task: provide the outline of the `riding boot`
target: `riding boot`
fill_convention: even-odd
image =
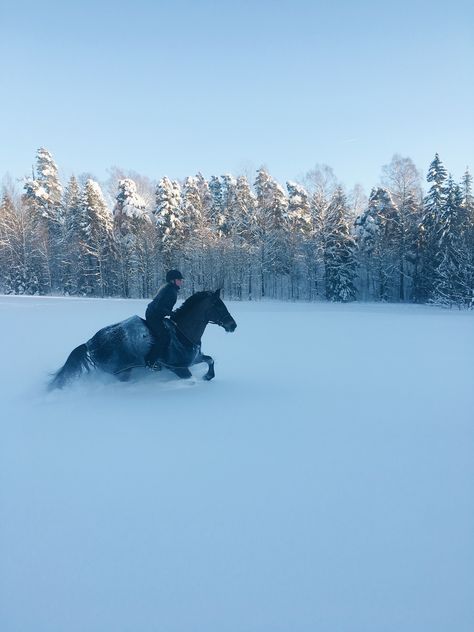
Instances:
[[[145,359],[146,365],[153,370],[159,371],[162,367],[160,360],[164,360],[165,358],[167,343],[167,338],[164,336],[159,337],[161,338],[155,340]]]

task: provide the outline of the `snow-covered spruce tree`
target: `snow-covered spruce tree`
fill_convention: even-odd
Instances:
[[[211,228],[217,233],[219,230],[220,217],[222,219],[224,206],[223,197],[222,184],[219,177],[212,175],[209,182],[210,202],[208,216]]]
[[[153,235],[154,229],[143,198],[138,194],[135,182],[127,177],[119,181],[115,204],[113,212],[115,241],[116,245],[120,288],[120,295],[127,297],[144,297],[149,296],[151,289],[154,243]]]
[[[446,188],[446,197],[440,221],[440,236],[439,241],[440,263],[436,271],[435,285],[432,298],[434,302],[451,306],[456,305],[460,306],[469,304],[472,297],[472,288],[470,284],[472,276],[471,264],[472,258],[467,245],[467,215],[466,210],[463,206],[463,196],[461,188],[449,176]]]
[[[183,254],[185,243],[186,227],[183,221],[181,203],[181,189],[178,181],[171,181],[165,176],[160,181],[156,190],[155,206],[153,213],[157,230],[157,245],[164,270],[169,268],[178,267],[183,258]]]
[[[47,216],[54,221],[60,221],[61,215],[62,187],[59,178],[57,166],[50,152],[44,148],[39,148],[37,152],[36,173],[36,179],[46,192],[47,198],[44,207],[44,211]]]
[[[288,241],[288,200],[282,187],[270,175],[262,166],[257,172],[257,177],[254,185],[257,199],[257,206],[256,219],[260,251],[259,260],[259,272],[261,287],[261,296],[270,296],[274,298],[286,296],[284,282],[289,272]]]
[[[302,185],[292,182],[287,182],[288,198],[288,222],[289,248],[291,296],[294,300],[309,296],[310,290],[306,283],[310,277],[311,268],[308,264],[314,246],[312,238],[313,232],[313,225],[309,195]]]
[[[428,170],[427,181],[432,184],[424,201],[424,207],[422,220],[419,229],[418,241],[419,263],[415,280],[415,287],[414,298],[416,302],[425,302],[433,298],[434,290],[437,283],[437,271],[440,265],[442,256],[440,250],[441,219],[446,199],[446,193],[447,172],[437,153]]]
[[[355,300],[355,287],[354,283],[356,275],[355,241],[351,233],[351,222],[347,206],[346,197],[339,186],[333,195],[326,213],[323,231],[323,238],[326,290],[326,298],[331,301],[346,302]]]
[[[229,174],[225,174],[220,178],[221,184],[222,206],[221,213],[217,219],[218,251],[218,270],[217,285],[223,286],[229,296],[234,296],[236,289],[233,282],[235,273],[234,264],[234,244],[232,238],[235,219],[237,212],[236,185],[236,179]]]
[[[187,273],[187,281],[186,286],[189,292],[193,293],[206,287],[211,287],[210,282],[212,271],[209,267],[210,247],[213,240],[213,234],[206,220],[206,206],[209,202],[209,191],[207,183],[199,173],[196,177],[187,177],[184,182],[182,192],[181,216],[184,227],[184,246],[183,251]]]
[[[472,177],[467,167],[461,182],[462,201],[461,206],[463,210],[464,222],[464,228],[466,255],[466,263],[467,273],[466,277],[467,287],[467,296],[471,296],[467,305],[474,308],[474,196],[472,190]]]
[[[239,176],[235,181],[232,210],[232,220],[230,224],[230,262],[229,266],[230,278],[230,291],[232,296],[240,300],[247,298],[251,299],[253,295],[255,260],[258,249],[256,245],[256,234],[257,230],[256,219],[256,197],[252,191],[246,176]]]
[[[63,209],[64,221],[61,246],[63,265],[63,285],[65,293],[72,295],[83,295],[86,291],[86,286],[85,282],[86,270],[85,272],[86,263],[83,250],[81,243],[83,237],[82,228],[84,221],[80,187],[74,174],[70,179],[65,189],[63,199]]]
[[[43,148],[37,150],[36,167],[36,172],[31,179],[27,179],[24,186],[25,191],[24,200],[36,224],[37,237],[42,255],[42,262],[39,274],[41,292],[46,293],[53,290],[62,291],[61,282],[61,242],[63,218],[62,207],[62,188],[59,180],[57,167],[49,151]]]
[[[84,187],[81,198],[81,247],[85,261],[84,274],[85,274],[84,285],[85,294],[103,296],[112,295],[116,290],[116,282],[114,268],[116,251],[113,232],[113,220],[112,215],[105,201],[101,188],[96,181],[88,179]]]
[[[355,220],[355,233],[357,237],[359,264],[363,269],[366,280],[366,298],[372,297],[378,300],[398,299],[399,295],[398,283],[400,276],[400,243],[402,239],[401,223],[398,210],[392,199],[390,193],[385,189],[380,187],[372,190],[366,211]]]
[[[227,237],[231,234],[233,227],[234,219],[237,211],[236,210],[237,205],[236,192],[237,181],[231,174],[224,174],[221,178],[222,208],[221,213],[218,219],[218,229],[220,236]]]
[[[198,189],[201,202],[202,209],[203,221],[210,226],[211,209],[213,201],[209,183],[200,172],[195,177],[196,181],[196,185]]]
[[[228,253],[229,243],[227,237],[227,227],[225,224],[226,212],[224,196],[228,197],[223,187],[223,179],[213,175],[209,181],[210,203],[207,208],[207,222],[213,236],[212,247],[209,253],[212,272],[211,277],[211,287],[224,287],[228,265]]]
[[[468,168],[466,170],[462,178],[460,187],[462,196],[462,206],[466,209],[468,217],[468,221],[474,223],[474,197],[472,189],[472,185],[473,179]]]
[[[201,279],[198,289],[208,289],[217,288],[220,284],[220,277],[216,279],[216,274],[219,270],[218,253],[218,243],[219,239],[214,220],[214,201],[209,182],[205,179],[201,173],[198,173],[195,178],[199,196],[199,206],[201,213],[200,221],[195,239],[200,239],[200,244],[199,251],[201,259],[199,267],[201,271]]]

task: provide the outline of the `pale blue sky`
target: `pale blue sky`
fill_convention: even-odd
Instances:
[[[28,2],[0,0],[0,66],[1,70],[0,179],[7,171],[16,178],[29,172],[39,145],[51,150],[64,177],[88,171],[105,180],[109,166],[116,165],[157,179],[165,175],[178,179],[202,171],[204,175],[249,172],[264,163],[278,180],[295,179],[318,163],[328,163],[348,188],[359,181],[367,190],[379,180],[381,166],[396,152],[410,156],[425,173],[436,150],[457,179],[468,163],[474,171],[474,3],[467,1],[436,2],[314,1],[145,1]]]

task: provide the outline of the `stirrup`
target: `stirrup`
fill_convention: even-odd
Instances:
[[[160,371],[162,370],[162,366],[160,362],[159,361],[156,361],[152,362],[147,362],[146,367],[153,371]]]

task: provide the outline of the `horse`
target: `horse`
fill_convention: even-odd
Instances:
[[[72,351],[64,364],[53,376],[49,385],[49,389],[61,388],[73,379],[92,368],[97,368],[114,375],[121,381],[128,381],[133,368],[146,366],[145,359],[155,340],[144,319],[135,315],[118,323],[104,327],[85,343],[81,344]],[[220,297],[220,290],[197,292],[189,298],[165,320],[168,338],[164,346],[165,350],[164,355],[158,359],[157,369],[168,368],[181,378],[191,378],[190,366],[200,363],[207,363],[209,369],[202,379],[209,380],[215,378],[214,361],[212,357],[201,352],[201,339],[208,323],[218,324],[227,332],[234,332],[238,326]]]

